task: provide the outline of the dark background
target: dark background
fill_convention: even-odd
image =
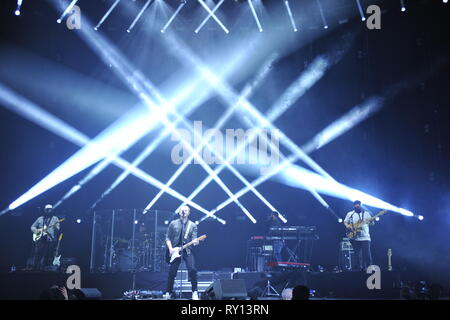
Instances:
[[[387,263],[386,250],[392,247],[394,268],[402,271],[412,279],[445,282],[449,280],[450,250],[448,233],[450,226],[449,157],[449,58],[449,8],[440,1],[407,1],[407,12],[401,13],[398,1],[378,1],[383,10],[381,30],[368,30],[360,20],[354,1],[341,1],[337,7],[346,13],[351,6],[352,15],[340,16],[340,10],[329,13],[330,32],[323,31],[319,16],[305,16],[303,33],[314,40],[279,60],[270,76],[251,101],[263,111],[269,107],[307,64],[349,34],[355,36],[351,48],[341,61],[334,67],[285,114],[275,122],[298,145],[305,143],[327,125],[370,96],[383,94],[399,82],[408,86],[402,93],[388,100],[384,108],[372,117],[328,145],[312,154],[313,158],[338,181],[426,217],[423,222],[394,213],[385,216],[372,230],[374,262],[385,268]],[[58,13],[45,1],[24,1],[21,17],[14,17],[15,1],[2,1],[0,7],[0,81],[92,137],[136,103],[137,99],[73,31],[55,23]],[[2,152],[0,162],[0,207],[4,208],[76,151],[78,147],[0,107],[0,140]],[[342,225],[307,192],[267,181],[258,190],[295,225],[316,225],[321,239],[315,243],[312,263],[330,269],[337,265],[339,242],[344,233]],[[199,234],[208,234],[208,240],[197,249],[198,269],[207,270],[244,266],[246,239],[262,232],[262,223],[253,225],[234,204],[219,213],[227,225],[208,220],[199,226]],[[0,271],[8,271],[11,265],[23,266],[31,248],[29,227],[39,214],[38,208],[56,201],[87,173],[88,169],[0,218]],[[75,257],[87,269],[90,255],[91,214],[86,210],[121,172],[111,165],[59,208],[59,214],[68,216],[63,225],[65,236],[62,246],[64,255]],[[125,12],[111,16],[103,29],[104,34],[157,85],[177,69],[178,64],[171,56],[162,54],[156,41],[143,36],[139,24],[130,36],[124,31],[131,19]],[[142,208],[159,191],[131,176],[100,204],[99,209]],[[190,28],[176,30],[201,55],[208,55],[217,41],[225,41],[221,31],[212,22],[202,36],[192,40],[192,27],[188,12],[179,21]],[[140,167],[165,182],[176,169],[167,156],[167,146],[143,163]],[[185,195],[189,194],[206,174],[199,166],[192,166],[173,187]],[[195,199],[205,208],[212,208],[227,198],[213,183]],[[249,193],[240,200],[261,223],[270,211],[258,199]],[[95,22],[108,8],[108,1],[80,1],[84,13]],[[352,208],[350,202],[324,196],[337,214],[342,217]],[[211,125],[219,115],[201,108],[190,117]],[[155,209],[174,210],[180,202],[166,195],[157,202]],[[243,187],[230,173],[220,175],[233,192]],[[142,141],[123,155],[130,162],[143,146]],[[207,101],[209,110],[221,110],[218,98]],[[233,2],[224,7],[223,15],[241,5]],[[281,10],[279,5],[265,0],[268,9]],[[233,84],[238,91],[244,86],[248,78]],[[291,32],[287,18],[280,32]],[[235,118],[226,128],[241,127]],[[46,68],[47,62],[57,67],[54,72]],[[192,217],[198,220],[202,215],[193,210]],[[330,1],[322,1],[326,13]],[[81,224],[74,223],[77,218],[83,219]],[[228,37],[239,37],[238,31]],[[372,3],[362,0],[365,7]],[[232,26],[232,16],[227,21]]]

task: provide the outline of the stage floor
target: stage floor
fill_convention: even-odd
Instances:
[[[234,279],[244,279],[249,296],[253,298],[272,299],[280,299],[270,297],[260,297],[269,280],[276,291],[281,294],[282,290],[287,287],[292,287],[299,284],[306,285],[315,292],[313,299],[327,300],[346,299],[386,299],[393,300],[400,299],[400,287],[401,275],[395,272],[383,272],[381,278],[381,289],[368,290],[367,285],[367,279],[369,275],[363,272],[315,273],[304,271],[291,272],[250,272],[234,273],[230,276]],[[51,272],[25,272],[18,271],[9,273],[0,273],[0,299],[5,300],[25,299],[30,300],[38,299],[41,291],[54,285],[64,283],[67,275],[63,273]],[[133,274],[128,272],[120,273],[84,273],[81,277],[81,287],[86,288],[96,288],[102,293],[102,299],[111,300],[123,299],[125,292],[133,289]],[[135,276],[135,290],[144,290],[148,292],[164,292],[168,273],[150,272],[137,272]],[[183,297],[189,298],[190,283],[185,279],[187,286],[183,286]],[[157,298],[156,294],[153,298]]]

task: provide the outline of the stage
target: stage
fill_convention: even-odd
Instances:
[[[70,267],[80,296],[110,300],[158,300],[175,277],[174,299],[191,299],[191,278],[197,278],[200,299],[279,300],[293,288],[315,300],[431,300],[449,296],[450,280],[450,142],[450,89],[449,5],[447,0],[101,0],[1,0],[0,14],[0,98],[0,300],[37,300],[43,290],[58,284],[47,295],[74,285],[66,283]]]
[[[381,280],[381,289],[368,290],[366,282],[369,275],[361,272],[323,273],[295,272],[276,272],[272,273],[260,272],[246,272],[229,274],[230,279],[244,279],[247,290],[247,299],[270,300],[282,300],[281,293],[285,287],[291,288],[297,285],[307,285],[312,291],[311,299],[326,300],[354,299],[389,300],[405,299],[401,294],[401,276],[396,272],[383,272]],[[67,274],[52,272],[23,272],[18,271],[11,273],[4,273],[0,274],[1,289],[0,294],[0,300],[38,300],[41,291],[54,285],[59,285],[65,281]],[[130,292],[133,285],[133,274],[124,272],[111,274],[83,274],[81,280],[82,288],[97,288],[101,294],[101,299],[107,300],[130,299],[132,294],[124,295],[125,292]],[[137,272],[135,276],[135,289],[139,294],[138,299],[162,299],[161,295],[165,289],[167,277],[167,273],[147,272]],[[176,299],[190,299],[190,286],[183,286],[183,292],[180,291],[181,286],[175,286]],[[204,294],[205,288],[198,287],[201,299],[210,299]],[[265,291],[269,279],[274,291],[270,291],[271,297]],[[202,271],[203,276],[210,274],[215,277],[217,272]],[[225,278],[225,273],[221,271],[219,277]],[[234,299],[232,296],[226,299]]]

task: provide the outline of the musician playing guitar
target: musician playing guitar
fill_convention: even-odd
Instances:
[[[53,207],[49,204],[46,204],[43,215],[37,218],[31,227],[31,231],[32,231],[36,240],[35,243],[33,267],[36,270],[42,270],[46,266],[51,266],[55,255],[56,244],[58,235],[57,234],[60,228],[60,220],[52,214]]]
[[[200,243],[197,239],[197,225],[193,222],[189,220],[190,210],[190,206],[185,205],[180,208],[179,213],[180,218],[172,221],[169,225],[166,235],[166,243],[170,256],[178,253],[182,256],[175,259],[170,264],[167,286],[167,290],[164,296],[167,299],[173,295],[173,288],[176,275],[182,259],[185,261],[192,286],[192,300],[198,300],[197,285],[197,271],[195,265],[195,260],[191,249],[187,248],[181,252],[179,251],[182,246],[191,241],[194,241],[193,245],[197,245]]]
[[[371,241],[369,230],[369,224],[365,223],[360,227],[362,228],[349,239],[355,252],[357,259],[358,266],[360,270],[365,270],[368,266],[372,265],[372,259],[370,247]],[[370,213],[364,210],[361,205],[361,201],[357,200],[353,202],[354,206],[354,210],[347,213],[347,214],[344,220],[344,224],[346,228],[351,230],[356,225],[364,221],[372,221]],[[373,222],[369,223],[373,224]]]

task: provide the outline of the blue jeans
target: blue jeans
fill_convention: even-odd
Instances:
[[[281,253],[284,246],[284,242],[281,240],[274,240],[273,244],[273,248],[274,256],[275,260],[278,262],[282,261],[282,257]]]

